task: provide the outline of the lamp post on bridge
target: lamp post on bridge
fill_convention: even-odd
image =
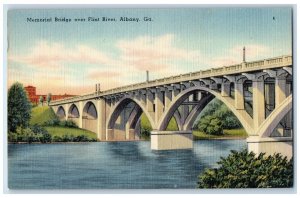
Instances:
[[[100,85],[100,83],[99,83],[95,85],[95,91],[96,93],[101,92]]]
[[[244,45],[243,50],[243,62],[246,62],[246,50]]]
[[[148,84],[149,80],[149,71],[147,69],[146,74],[146,81]]]
[[[246,49],[244,45],[243,50],[243,57],[242,68],[243,70],[246,66]]]

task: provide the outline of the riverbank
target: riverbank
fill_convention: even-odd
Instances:
[[[76,128],[54,127],[45,127],[45,128],[49,133],[52,137],[52,141],[50,142],[45,143],[47,144],[66,143],[75,143],[98,142],[128,142],[145,141],[150,141],[150,137],[149,140],[142,139],[140,140],[119,140],[101,141],[97,140],[97,137],[95,133],[82,129]],[[204,134],[206,133],[199,131],[193,131],[193,140],[195,141],[206,140],[239,140],[248,138],[247,134],[244,129],[234,129],[228,130],[224,129],[224,135],[220,136]],[[25,144],[29,142],[27,142],[7,142],[10,144]],[[40,142],[32,142],[30,143],[39,144],[43,144]],[[77,138],[81,136],[81,139]],[[75,137],[76,141],[73,141]]]
[[[200,131],[193,131],[193,134],[194,140],[208,140],[212,139],[219,140],[217,139],[224,140],[229,140],[242,139],[246,139],[248,136],[245,130],[243,129],[224,129],[224,135],[210,135]]]
[[[56,136],[58,137],[62,137],[67,135],[70,136],[77,136],[84,135],[91,139],[97,139],[97,134],[90,131],[84,129],[76,128],[71,128],[56,126],[45,126],[44,128],[50,133],[52,137]]]

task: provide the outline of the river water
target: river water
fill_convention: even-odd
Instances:
[[[150,142],[145,141],[133,142],[110,142],[51,144],[9,144],[8,149],[8,185],[10,189],[138,189],[169,188],[196,188],[198,175],[203,172],[205,168],[218,167],[216,162],[220,160],[220,156],[226,157],[232,150],[240,150],[246,147],[246,140],[203,140],[194,142],[194,148],[190,150],[154,151],[150,150]]]

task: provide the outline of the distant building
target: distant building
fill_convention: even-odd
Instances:
[[[38,104],[39,102],[39,100],[40,96],[42,96],[45,102],[46,102],[47,98],[47,95],[39,95],[36,94],[36,87],[32,86],[28,86],[26,87],[25,88],[25,89],[28,95],[30,101],[34,104]],[[70,95],[65,93],[64,95],[51,95],[51,101],[56,100],[72,97],[77,96],[75,95]]]

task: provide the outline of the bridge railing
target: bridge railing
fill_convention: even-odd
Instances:
[[[140,89],[143,89],[160,86],[162,85],[176,83],[204,78],[208,78],[216,76],[227,75],[252,71],[259,69],[259,70],[279,67],[292,65],[292,56],[279,56],[281,57],[276,57],[268,59],[261,60],[249,62],[227,66],[220,67],[194,72],[163,78],[141,83],[133,84],[111,89],[100,92],[96,92],[89,94],[74,97],[65,99],[57,100],[51,102],[50,105],[56,105],[60,104],[73,102],[90,99],[102,96],[110,95],[114,94],[127,92]]]

